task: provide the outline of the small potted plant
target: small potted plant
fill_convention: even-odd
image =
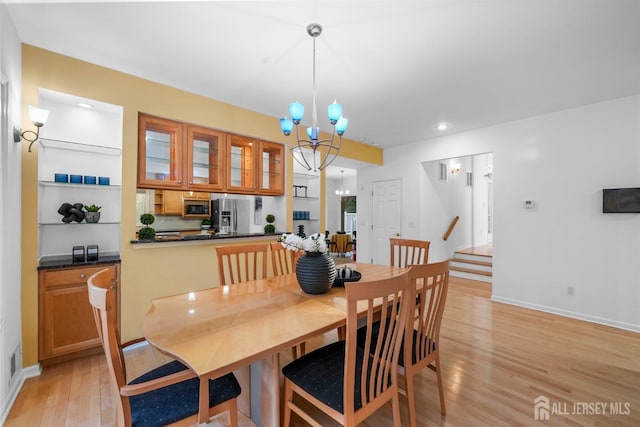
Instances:
[[[100,218],[100,214],[99,209],[100,211],[101,207],[94,204],[90,204],[92,205],[85,205],[84,208],[86,210],[85,215],[85,219],[87,223],[98,223],[98,222]]]
[[[146,226],[141,228],[138,232],[138,240],[155,240],[155,229],[149,226],[154,223],[155,219],[153,214],[146,213],[140,216],[140,222]]]
[[[272,214],[268,214],[265,219],[266,219],[267,224],[264,226],[264,230],[265,234],[271,234],[275,233],[275,227],[273,224],[275,221],[275,216]]]
[[[201,229],[204,230],[208,230],[211,226],[211,220],[208,218],[204,218],[206,219],[202,219],[201,224]]]

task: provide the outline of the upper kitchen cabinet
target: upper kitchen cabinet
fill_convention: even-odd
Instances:
[[[142,114],[139,115],[138,164],[138,187],[145,188],[182,188],[186,186],[187,181],[184,176],[185,165],[184,153],[186,153],[183,135],[183,127],[181,123]]]
[[[256,139],[151,116],[139,113],[138,165],[138,188],[208,192],[222,192],[242,194],[284,195],[284,145]]]
[[[227,174],[228,180],[227,188],[229,192],[248,193],[256,193],[257,189],[256,183],[257,163],[257,154],[259,149],[257,141],[247,137],[230,134],[228,136],[228,147],[229,151],[227,156],[228,166]]]
[[[187,126],[187,152],[188,160],[187,164],[188,178],[187,188],[198,190],[224,190],[224,174],[223,176],[225,154],[226,136],[223,132],[197,127]]]
[[[281,144],[261,141],[260,172],[259,176],[260,182],[259,191],[263,194],[268,194],[279,195],[284,193],[284,146]]]
[[[225,133],[189,125],[174,121],[150,116],[139,113],[138,174],[138,188],[154,188],[208,191],[219,191],[224,189],[223,171],[224,167],[225,139]]]

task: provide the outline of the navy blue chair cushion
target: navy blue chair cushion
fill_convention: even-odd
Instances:
[[[313,351],[293,361],[282,369],[284,376],[313,396],[325,404],[339,412],[344,414],[344,375],[346,342],[342,340]],[[358,349],[356,368],[355,391],[354,399],[356,411],[361,408],[361,378],[363,354],[362,349]]]
[[[197,413],[199,408],[199,378],[195,378],[129,398],[131,408],[132,426],[137,427],[161,427],[188,417]],[[228,374],[209,382],[209,406],[212,407],[238,396],[241,391],[240,385],[233,374]],[[177,361],[172,361],[153,370],[133,380],[130,384],[137,384],[166,376],[187,369],[185,365]]]
[[[357,332],[357,337],[358,347],[364,349],[366,337],[366,327],[360,327]],[[380,332],[380,321],[372,323],[372,348],[375,348],[375,343]],[[399,355],[399,360],[398,364],[401,366],[404,366],[404,349],[405,345],[403,344],[401,347]],[[413,333],[413,346],[415,346],[418,339],[418,333],[414,328]],[[431,347],[429,353],[434,352],[436,347],[435,343],[428,339],[428,343]],[[414,351],[412,354],[412,364],[416,364],[416,355]],[[388,327],[388,323],[385,329],[385,334]]]

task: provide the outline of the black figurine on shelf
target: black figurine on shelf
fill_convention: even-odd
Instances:
[[[62,222],[67,223],[71,223],[73,220],[79,223],[83,221],[85,217],[85,213],[82,209],[84,205],[81,203],[69,204],[71,203],[64,203],[58,208],[58,213],[63,215]]]
[[[298,230],[297,235],[302,238],[306,238],[306,235],[304,231],[304,226],[305,225],[302,224],[298,225]]]

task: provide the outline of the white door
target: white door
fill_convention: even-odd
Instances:
[[[372,230],[373,237],[372,242],[373,246],[371,252],[372,256],[371,263],[388,265],[390,261],[390,252],[389,237],[400,237],[401,227],[401,180],[380,181],[373,183]]]

